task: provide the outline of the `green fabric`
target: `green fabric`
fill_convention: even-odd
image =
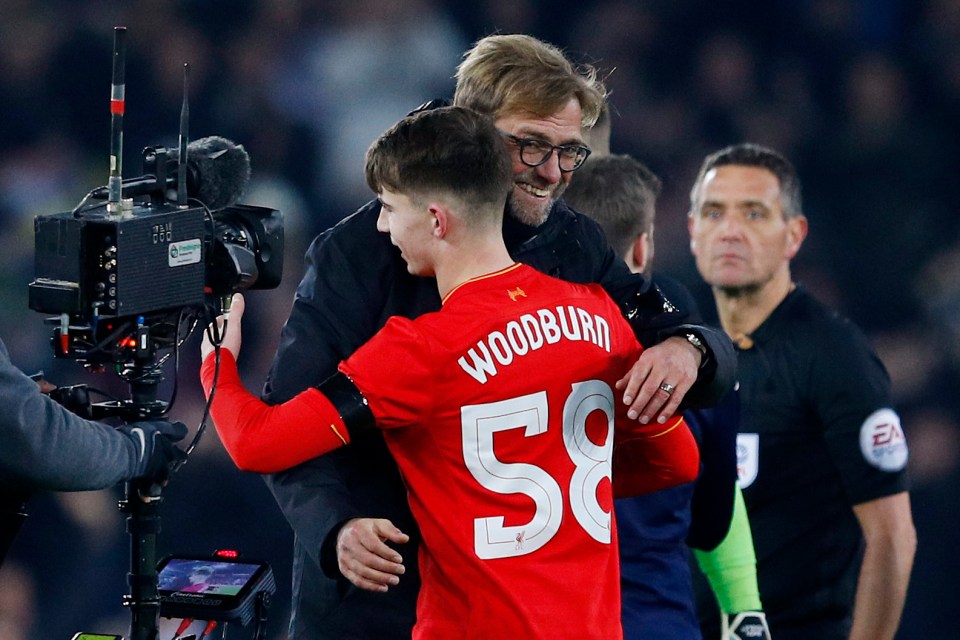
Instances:
[[[730,530],[720,545],[710,552],[694,550],[694,554],[715,595],[722,613],[735,613],[745,611],[762,611],[757,583],[755,554],[750,526],[741,490],[738,485],[735,489],[734,509]]]

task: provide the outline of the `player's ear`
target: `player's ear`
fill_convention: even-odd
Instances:
[[[449,231],[450,217],[450,213],[448,209],[441,204],[431,204],[428,209],[432,218],[431,222],[433,227],[433,236],[441,239],[445,237]]]
[[[641,272],[645,271],[652,260],[653,254],[653,244],[652,233],[644,232],[637,236],[630,249],[632,261],[628,260],[633,266]]]
[[[788,230],[786,252],[786,256],[788,260],[792,259],[799,251],[808,232],[808,222],[805,216],[801,214],[788,219],[787,222]]]

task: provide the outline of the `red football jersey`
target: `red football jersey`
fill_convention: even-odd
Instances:
[[[407,485],[411,508],[423,535],[420,557],[422,580],[414,638],[612,639],[621,637],[618,555],[610,484],[614,417],[626,411],[614,387],[642,351],[617,307],[599,286],[566,283],[519,264],[465,283],[446,296],[442,311],[414,319],[392,318],[378,334],[340,366],[367,399]]]

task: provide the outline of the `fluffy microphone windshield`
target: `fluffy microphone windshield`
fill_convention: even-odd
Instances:
[[[187,188],[189,196],[199,200],[212,210],[216,210],[233,205],[239,200],[250,178],[251,171],[249,156],[243,146],[219,136],[210,136],[190,142],[187,146]],[[176,161],[180,160],[178,150],[174,150],[170,155]]]

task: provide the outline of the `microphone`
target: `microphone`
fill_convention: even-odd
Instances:
[[[187,196],[203,202],[210,210],[218,210],[235,204],[241,196],[251,174],[249,155],[242,146],[220,136],[210,136],[190,142],[187,146],[186,179]],[[165,195],[171,191],[176,192],[180,153],[179,149],[164,150],[166,157],[165,164],[157,173],[164,176],[162,180],[156,175],[150,174],[122,181],[122,197],[127,198],[150,195]],[[101,187],[91,192],[91,197],[102,198],[108,195],[108,187]],[[174,202],[177,198],[168,198]]]
[[[250,178],[251,172],[249,156],[243,146],[219,136],[210,136],[193,141],[187,145],[186,180],[188,196],[197,198],[212,210],[218,210],[236,203],[239,199]],[[179,150],[173,150],[170,154],[171,160],[179,165]]]

